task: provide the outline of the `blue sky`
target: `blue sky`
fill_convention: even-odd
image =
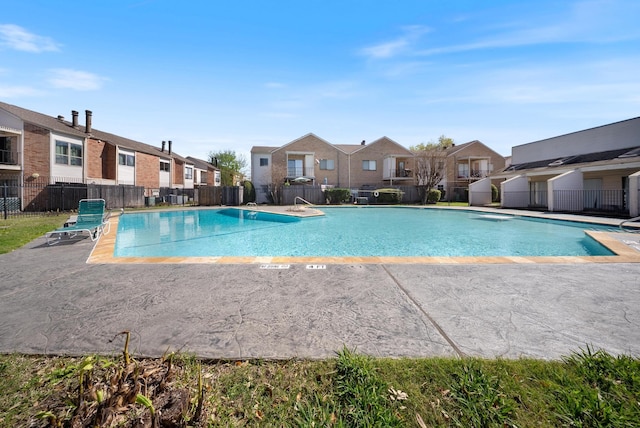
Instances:
[[[297,1],[180,1],[150,0],[72,1],[5,1],[0,21],[0,97],[2,101],[50,115],[70,117],[72,111],[93,110],[93,127],[157,146],[164,140],[172,140],[175,152],[204,159],[212,151],[231,149],[248,158],[253,145],[282,145],[310,132],[336,144],[356,144],[386,136],[407,147],[446,135],[461,143],[477,139],[503,155],[510,155],[512,146],[640,116],[640,0],[402,1],[317,0]]]

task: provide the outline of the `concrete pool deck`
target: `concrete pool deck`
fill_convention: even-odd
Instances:
[[[95,245],[89,239],[65,242],[49,247],[44,236],[9,254],[0,255],[0,353],[75,355],[94,353],[119,355],[125,342],[118,333],[127,330],[132,333],[130,351],[138,356],[159,356],[168,351],[190,352],[204,358],[222,359],[273,358],[327,358],[345,346],[373,356],[407,357],[454,356],[559,358],[588,345],[617,354],[640,355],[640,250],[640,234],[604,234],[627,250],[627,254],[605,260],[505,261],[482,263],[474,260],[400,263],[345,260],[335,263],[318,260],[289,262],[253,260],[235,263],[140,263],[104,263],[94,258],[107,239],[115,236],[114,228]]]

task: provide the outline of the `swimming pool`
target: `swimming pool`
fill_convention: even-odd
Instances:
[[[610,256],[614,254],[601,244],[585,234],[585,230],[608,230],[605,226],[583,223],[490,214],[473,211],[392,207],[323,207],[324,216],[304,218],[234,208],[136,213],[124,215],[120,218],[113,257],[166,257],[251,256],[328,257],[373,256],[408,257],[523,256]]]

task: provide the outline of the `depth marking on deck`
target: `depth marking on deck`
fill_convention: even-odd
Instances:
[[[326,265],[312,264],[310,265],[306,265],[306,269],[309,270],[324,270],[326,269]]]
[[[260,269],[281,269],[279,270],[285,269],[289,269],[291,265],[287,264],[262,264],[261,266],[260,264]]]

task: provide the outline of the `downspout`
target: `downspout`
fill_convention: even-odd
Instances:
[[[350,162],[351,153],[349,153],[348,156],[348,188],[351,189],[351,160]]]

